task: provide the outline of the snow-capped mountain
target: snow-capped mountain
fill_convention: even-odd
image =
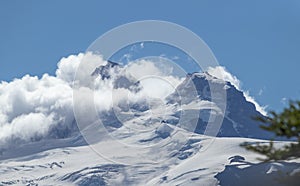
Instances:
[[[150,146],[154,144],[161,143],[154,148],[142,148],[137,151],[129,151],[126,149],[121,149],[111,141],[104,140],[98,143],[98,147],[103,147],[105,151],[105,156],[97,154],[88,146],[82,146],[72,147],[72,140],[64,141],[65,147],[55,148],[54,149],[15,158],[9,158],[1,161],[0,168],[0,185],[78,185],[82,186],[107,185],[218,185],[259,185],[263,184],[274,185],[286,185],[284,181],[287,176],[298,175],[300,162],[259,163],[256,158],[259,156],[240,147],[239,144],[244,141],[251,142],[257,142],[258,140],[243,138],[211,138],[169,126],[165,126],[159,129],[149,133],[145,132],[135,135],[129,135],[125,136],[123,131],[118,139],[125,144],[135,145]],[[41,147],[62,141],[58,140],[56,141],[40,142],[24,146],[13,153],[19,153],[27,150],[33,152],[32,149]],[[184,145],[180,144],[181,138],[189,138]],[[289,182],[289,185],[297,185],[297,176],[293,182]],[[169,130],[174,130],[168,137],[167,136]]]
[[[193,73],[187,75],[184,81],[177,87],[175,92],[168,96],[166,107],[182,105],[188,105],[198,101],[208,104],[209,103],[213,104],[211,97],[210,87],[220,87],[220,89],[225,89],[226,93],[226,110],[220,130],[217,136],[222,137],[244,137],[262,139],[270,139],[274,137],[273,134],[263,130],[258,126],[262,124],[253,119],[257,117],[264,117],[261,113],[256,110],[255,105],[247,100],[242,91],[239,90],[229,82],[220,81],[216,78],[207,73]],[[179,106],[169,119],[163,121],[177,126],[181,117],[188,118],[188,121],[181,121],[191,123],[192,121],[198,124],[194,128],[184,124],[180,126],[186,129],[186,130],[200,134],[204,134],[210,115],[217,113],[217,106],[207,107],[203,107],[199,106],[197,110],[186,107],[183,113]],[[128,78],[128,76],[121,75],[116,78],[114,82],[114,88],[125,88],[137,91],[141,89],[139,81],[136,81],[133,77]],[[104,66],[98,67],[91,75],[98,75],[103,79],[110,78],[109,71],[119,66],[119,64],[110,61]],[[145,110],[150,109],[144,104],[134,104],[136,110]],[[185,117],[186,114],[189,117]]]
[[[262,124],[254,120],[257,117],[264,117],[261,113],[257,111],[254,104],[246,100],[246,98],[242,92],[229,82],[220,81],[216,78],[207,73],[193,73],[187,75],[186,79],[178,86],[175,93],[169,96],[169,103],[179,102],[187,104],[199,99],[202,101],[206,101],[211,102],[211,97],[210,86],[219,87],[226,90],[226,109],[223,121],[219,132],[217,136],[222,137],[245,137],[263,139],[270,139],[274,137],[271,133],[261,130],[259,126]],[[197,111],[200,115],[194,114],[190,114],[187,112],[196,112],[192,110],[185,110],[189,116],[191,120],[197,120],[197,126],[194,131],[196,133],[203,134],[208,123],[207,119],[212,112],[214,112],[215,108],[202,108]]]
[[[187,74],[185,79],[176,87],[175,91],[170,94],[162,101],[154,97],[117,102],[115,106],[107,110],[98,110],[100,119],[89,125],[80,133],[75,121],[71,122],[69,126],[57,125],[51,129],[46,138],[39,138],[25,143],[19,143],[14,147],[2,149],[0,156],[0,185],[80,185],[84,186],[93,185],[229,185],[258,185],[266,182],[270,185],[284,185],[284,183],[277,182],[274,178],[284,181],[286,175],[298,174],[300,162],[259,163],[257,159],[258,155],[247,151],[239,146],[243,142],[256,142],[271,138],[271,134],[262,131],[252,117],[262,116],[240,91],[229,82],[221,81],[206,73]],[[120,65],[109,61],[104,65],[100,66],[90,74],[101,82],[106,82],[114,90],[126,90],[130,93],[139,95],[143,90],[143,84],[132,76],[125,73]],[[211,97],[211,86],[220,88],[226,92],[226,110],[223,114]],[[210,117],[224,117],[221,127],[216,137],[204,135]],[[94,141],[90,146],[86,143],[84,135],[89,135]],[[104,128],[98,128],[100,124],[104,124]],[[278,142],[279,146],[287,142]],[[289,183],[296,185],[297,181]],[[192,122],[196,126],[191,126]]]

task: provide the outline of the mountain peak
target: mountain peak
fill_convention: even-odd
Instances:
[[[110,71],[112,68],[120,66],[118,63],[114,62],[108,60],[106,64],[104,65],[100,65],[102,66],[97,67],[91,75],[94,76],[100,75],[102,80],[107,79],[109,79],[111,76]]]
[[[217,136],[226,137],[247,137],[265,139],[270,139],[273,135],[260,129],[258,121],[251,119],[258,116],[263,117],[261,113],[256,110],[255,105],[247,100],[242,91],[239,90],[228,81],[224,81],[213,76],[206,72],[200,73],[196,72],[194,73],[189,73],[184,81],[176,88],[176,92],[169,96],[168,100],[170,104],[187,105],[193,102],[201,101],[212,102],[211,91],[212,90],[211,86],[218,87],[213,90],[225,90],[226,94],[226,109],[224,115],[224,119],[220,130]],[[200,115],[194,114],[195,110],[185,110],[183,114],[189,115],[189,122],[193,121],[197,121],[197,125],[195,131],[196,133],[203,134],[209,121],[204,118],[209,118],[213,113],[217,113],[218,108],[199,108]],[[177,115],[183,116],[179,112]]]

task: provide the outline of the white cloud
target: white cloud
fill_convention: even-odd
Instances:
[[[267,115],[266,108],[268,106],[260,106],[254,98],[255,97],[253,97],[249,95],[249,91],[246,91],[242,90],[240,80],[235,76],[228,72],[226,68],[222,66],[218,66],[213,68],[211,66],[207,71],[209,74],[215,77],[229,82],[233,85],[239,90],[242,91],[247,101],[253,103],[255,106],[257,111],[264,115]]]
[[[163,101],[170,93],[174,92],[176,87],[183,81],[183,78],[178,77],[174,75],[173,68],[172,66],[169,66],[163,63],[160,63],[156,61],[146,60],[147,59],[142,59],[126,66],[126,73],[131,76],[133,76],[136,80],[140,81],[143,88],[141,94],[149,96],[147,97],[158,98]]]
[[[219,79],[221,79],[225,81],[227,81],[231,83],[233,85],[238,89],[240,89],[241,85],[241,83],[238,78],[227,71],[225,67],[221,66],[216,66],[218,67],[209,67],[207,71],[209,74]]]
[[[258,111],[265,116],[267,115],[267,113],[266,108],[269,106],[260,106],[257,102],[254,97],[250,96],[248,91],[245,91],[243,92],[245,97],[247,101],[253,103],[255,106],[257,111]]]
[[[103,62],[101,56],[97,56],[90,53],[85,54],[73,55],[66,58],[62,58],[58,63],[58,68],[56,72],[56,76],[52,76],[45,74],[39,79],[38,77],[26,75],[20,79],[16,79],[11,82],[2,82],[0,85],[0,145],[10,140],[18,139],[27,141],[36,135],[41,136],[46,136],[49,130],[57,125],[71,126],[74,120],[73,107],[73,94],[72,83],[79,64],[82,60],[87,60],[91,63],[87,63],[88,67],[82,68],[81,72],[85,72],[90,73],[91,69]],[[87,77],[78,75],[81,80]]]
[[[0,145],[14,141],[15,139],[27,141],[36,136],[42,137],[49,135],[49,130],[59,125],[66,126],[70,126],[74,125],[73,101],[73,90],[78,93],[79,91],[80,100],[78,108],[83,110],[83,115],[78,119],[86,119],[88,114],[93,111],[88,109],[91,108],[85,100],[89,95],[94,95],[95,105],[99,112],[109,110],[115,104],[124,100],[135,101],[148,97],[164,99],[181,81],[181,79],[169,75],[165,75],[162,68],[157,67],[154,63],[145,60],[139,61],[124,67],[127,70],[122,69],[111,72],[112,78],[108,80],[103,81],[100,77],[96,78],[91,76],[96,67],[108,63],[101,56],[89,53],[85,54],[72,55],[61,59],[58,63],[58,68],[55,77],[45,74],[40,78],[33,76],[26,75],[20,79],[16,79],[11,82],[2,82],[0,85]],[[134,77],[138,80],[145,79],[140,82],[144,89],[136,94],[127,89],[114,89],[113,82],[119,75],[124,75]],[[149,75],[164,81],[156,81],[156,85],[148,79]],[[72,84],[76,73],[76,85],[80,85],[78,89]],[[88,119],[93,120],[93,118]]]
[[[153,63],[149,61],[145,60],[141,59],[143,60],[137,61],[134,63],[129,64],[126,68],[126,72],[130,75],[134,77],[134,78],[138,80],[146,76],[151,76],[151,75],[155,76],[159,76],[163,75],[160,69],[157,68],[154,63]]]
[[[134,102],[148,98],[152,99],[154,98],[163,100],[168,95],[184,80],[184,77],[179,77],[172,75],[173,67],[161,64],[154,61],[142,59],[119,69],[111,72],[112,78],[104,81],[99,77],[96,78],[91,76],[96,67],[108,63],[99,55],[95,55],[91,53],[74,55],[64,58],[59,61],[55,77],[45,74],[40,78],[33,76],[26,75],[20,79],[16,79],[10,82],[2,82],[0,85],[0,145],[14,141],[15,139],[27,141],[37,137],[44,137],[48,135],[50,130],[58,126],[63,126],[72,128],[75,119],[73,111],[73,97],[74,91],[80,98],[79,106],[77,108],[82,109],[82,115],[78,116],[82,120],[92,120],[96,119],[85,117],[91,112],[91,108],[86,100],[90,95],[94,95],[95,107],[100,111],[107,111],[124,100]],[[142,89],[137,93],[125,88],[114,89],[114,82],[119,76],[123,76],[140,81]],[[209,71],[213,75],[233,83],[236,87],[240,89],[240,82],[236,77],[231,75],[224,67],[218,67]],[[263,113],[264,109],[258,105],[254,99],[245,92],[245,97],[254,104],[259,111]],[[73,82],[75,75],[77,76],[75,84],[80,86],[74,86]]]
[[[67,82],[55,77],[46,74],[40,79],[27,75],[20,79],[16,79],[9,83],[0,83],[0,90],[0,143],[11,138],[18,138],[24,140],[28,140],[35,135],[45,135],[50,127],[62,122],[63,120],[68,125],[73,122],[72,105],[72,89]]]

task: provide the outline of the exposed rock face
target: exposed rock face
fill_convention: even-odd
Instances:
[[[188,74],[186,78],[177,88],[176,92],[169,96],[169,104],[188,104],[196,100],[212,102],[210,86],[214,87],[215,90],[219,88],[225,89],[226,93],[226,107],[225,116],[220,130],[217,136],[224,137],[244,137],[264,139],[271,139],[274,135],[259,128],[260,123],[252,119],[258,117],[264,117],[261,113],[257,111],[254,104],[247,101],[243,93],[234,86],[229,82],[220,81],[216,78],[206,73],[194,73],[192,74]],[[184,111],[186,115],[189,115],[189,122],[197,122],[197,125],[195,129],[195,133],[203,134],[205,130],[210,116],[214,111],[213,107],[211,108],[204,108],[197,111],[193,110],[186,110]],[[176,123],[173,119],[172,123],[178,125],[179,117]],[[181,116],[177,112],[176,117]]]

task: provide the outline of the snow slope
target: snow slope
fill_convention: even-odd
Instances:
[[[75,136],[71,138],[35,142],[3,152],[0,164],[0,185],[220,185],[252,185],[254,179],[259,184],[281,185],[273,180],[274,178],[284,180],[286,174],[295,174],[299,169],[300,161],[262,164],[257,161],[258,155],[247,151],[239,145],[243,142],[256,142],[262,140],[232,137],[210,137],[188,131],[179,127],[159,121],[159,111],[161,107],[157,107],[157,116],[147,111],[140,112],[138,117],[130,118],[119,128],[108,131],[102,127],[103,131],[93,129],[88,131],[95,139],[94,144],[89,146],[84,144],[81,137]],[[109,137],[99,140],[97,135],[109,132]],[[280,146],[286,142],[278,142]],[[146,124],[151,121],[151,125]],[[152,117],[157,119],[148,119]],[[250,170],[251,174],[247,174]]]
[[[240,147],[239,144],[244,141],[252,142],[257,140],[242,138],[218,138],[214,139],[197,134],[193,134],[179,129],[173,129],[179,134],[169,137],[174,139],[162,138],[158,139],[164,144],[158,148],[145,148],[142,150],[130,152],[111,145],[111,141],[99,142],[99,146],[105,146],[106,153],[106,157],[102,157],[94,151],[88,146],[68,147],[54,149],[30,155],[17,158],[2,160],[0,166],[0,184],[3,185],[219,185],[252,185],[256,184],[273,185],[281,185],[274,182],[274,178],[279,179],[284,179],[285,174],[295,174],[295,169],[299,172],[299,168],[300,162],[267,163],[263,164],[258,163],[256,159],[258,155],[249,152]],[[121,140],[137,144],[143,139],[148,140],[137,136],[131,136],[125,137]],[[190,140],[178,151],[176,141],[181,139],[183,135],[188,136]],[[247,169],[252,169],[251,174],[247,174]],[[149,143],[153,142],[153,140],[146,142]]]
[[[121,66],[108,61],[105,66],[98,67],[91,75],[100,81],[108,84],[112,83],[112,90],[123,90],[138,97],[138,101],[118,102],[113,109],[99,110],[99,116],[101,120],[94,121],[87,125],[79,132],[75,122],[69,123],[67,128],[61,127],[56,127],[45,137],[13,144],[5,148],[0,147],[0,185],[80,185],[84,186],[93,185],[247,185],[297,185],[297,180],[287,180],[287,175],[297,178],[300,173],[300,160],[271,163],[262,163],[257,160],[259,155],[245,150],[239,145],[244,142],[258,142],[271,137],[271,135],[259,129],[259,124],[250,118],[254,116],[262,116],[252,103],[248,102],[242,92],[228,82],[221,81],[205,73],[198,73],[188,74],[175,91],[163,100],[153,97],[140,99],[139,94],[143,91],[142,82],[136,81],[132,76],[122,74],[120,70]],[[226,91],[226,112],[222,112],[221,105],[215,102],[212,98],[210,90],[211,85]],[[225,117],[218,129],[217,137],[204,135],[210,120]],[[278,141],[276,145],[281,146],[288,142]]]

